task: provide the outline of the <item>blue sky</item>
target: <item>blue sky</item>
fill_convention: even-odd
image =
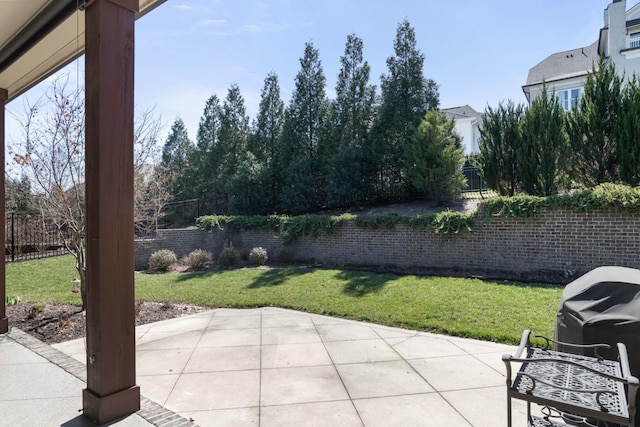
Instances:
[[[140,108],[154,107],[164,123],[162,143],[176,117],[182,117],[193,140],[207,98],[214,93],[222,100],[232,84],[238,83],[251,119],[256,115],[264,78],[273,70],[279,77],[282,98],[288,105],[305,43],[310,40],[319,51],[327,82],[327,93],[332,98],[347,35],[354,33],[364,41],[364,57],[371,67],[371,83],[379,87],[380,75],[387,72],[386,59],[393,54],[393,44],[398,24],[406,18],[415,29],[418,47],[425,56],[424,75],[438,82],[442,109],[467,104],[482,112],[487,105],[495,107],[502,100],[526,101],[520,87],[525,83],[529,69],[552,53],[586,46],[597,40],[603,21],[603,13],[610,0],[487,0],[436,1],[432,0],[169,0],[136,23],[136,105]],[[10,114],[22,111],[24,100],[19,98],[6,106],[9,112],[7,128],[9,142],[20,133]],[[24,95],[30,100],[38,99],[46,85],[42,84]],[[81,64],[68,66],[64,71],[75,79],[76,70],[83,71]],[[629,0],[627,9],[637,3]]]

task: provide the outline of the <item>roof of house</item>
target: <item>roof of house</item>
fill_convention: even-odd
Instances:
[[[440,110],[445,113],[448,119],[474,118],[478,119],[482,119],[483,115],[484,114],[476,112],[473,108],[468,105],[463,106],[445,109]]]
[[[637,21],[638,18],[640,18],[640,2],[628,9],[627,12],[627,26],[629,26],[635,24],[634,21]]]
[[[598,40],[592,44],[586,47],[555,53],[545,59],[529,70],[526,86],[541,84],[543,81],[550,82],[569,78],[587,74],[597,65],[599,60],[598,49]]]

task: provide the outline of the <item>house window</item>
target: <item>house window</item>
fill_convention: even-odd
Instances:
[[[574,89],[562,90],[556,92],[556,96],[561,106],[565,111],[569,111],[574,108],[578,107],[582,96],[582,88],[572,88]]]
[[[559,101],[561,106],[565,111],[569,111],[569,92],[565,90],[566,91],[562,91],[556,92],[556,95]]]
[[[629,35],[629,47],[632,48],[636,48],[640,47],[640,32],[635,32],[630,34]]]
[[[580,98],[581,100],[582,90],[579,88],[575,88],[570,91],[571,96],[570,100],[572,109],[577,107],[579,106]]]

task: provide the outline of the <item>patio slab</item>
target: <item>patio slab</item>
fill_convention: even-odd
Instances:
[[[516,347],[395,328],[275,308],[261,308],[244,310],[220,309],[137,327],[137,373],[143,399],[143,410],[112,425],[135,426],[144,425],[167,426],[368,426],[410,425],[449,426],[493,426],[506,424],[505,373],[501,355],[515,352]],[[81,414],[85,350],[84,339],[48,346],[13,328],[10,333],[0,337],[0,381],[7,392],[0,395],[0,412],[9,416],[0,420],[0,425],[47,425],[84,426]],[[525,405],[514,401],[514,422],[527,419]],[[34,398],[38,401],[38,411],[33,411]],[[16,423],[11,417],[30,423]]]

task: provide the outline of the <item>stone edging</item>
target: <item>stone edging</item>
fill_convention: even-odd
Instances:
[[[17,328],[14,327],[9,329],[8,337],[71,374],[75,377],[86,383],[86,367],[81,362],[46,344],[36,338]],[[156,427],[199,427],[189,420],[153,401],[141,395],[140,410],[135,413]]]

